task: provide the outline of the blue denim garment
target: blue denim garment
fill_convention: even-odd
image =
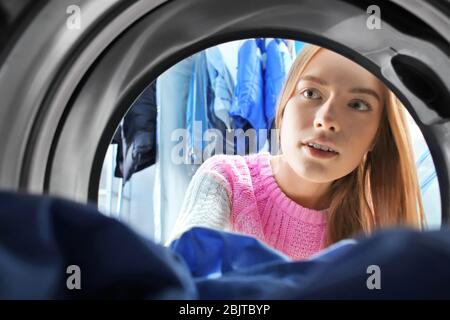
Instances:
[[[262,52],[255,39],[249,39],[244,42],[238,52],[238,62],[237,81],[235,91],[235,97],[229,113],[233,120],[234,129],[244,128],[247,121],[255,129],[262,129],[267,128],[267,125],[264,113],[264,86]]]
[[[235,84],[229,70],[225,64],[220,51],[217,47],[212,47],[206,50],[207,66],[211,87],[210,87],[214,94],[214,98],[211,110],[218,120],[220,120],[227,129],[231,129],[231,119],[228,113],[233,102],[233,97]],[[213,123],[216,128],[221,124]]]
[[[0,192],[0,244],[0,271],[2,283],[0,287],[0,299],[109,299],[114,298],[145,299],[365,299],[450,299],[450,229],[444,226],[441,230],[427,231],[416,231],[409,229],[395,229],[379,231],[370,236],[359,238],[357,243],[346,243],[305,261],[286,261],[280,256],[247,237],[244,252],[239,252],[237,239],[243,235],[219,233],[214,238],[212,251],[196,252],[206,246],[191,247],[185,246],[186,251],[194,248],[194,254],[217,255],[227,263],[238,257],[239,263],[228,264],[227,272],[216,278],[192,278],[192,267],[172,251],[139,236],[126,226],[99,213],[94,206],[78,204],[70,201],[46,197]],[[66,268],[74,264],[80,267],[82,290],[68,290]],[[380,289],[369,288],[375,274],[368,268],[372,266],[379,267]],[[247,259],[246,254],[256,255],[258,250],[264,252],[254,260]],[[209,266],[214,266],[214,261],[206,260]],[[197,265],[205,270],[205,265]],[[198,241],[198,237],[189,239]]]
[[[251,236],[244,235],[202,227],[194,227],[182,234],[180,238],[173,241],[170,245],[169,248],[183,258],[191,272],[193,278],[212,278],[219,277],[229,272],[247,268],[260,264],[266,264],[276,262],[283,262],[292,261],[287,256],[271,248],[262,242]]]
[[[0,192],[0,299],[167,299],[195,299],[197,296],[195,284],[186,265],[173,253],[166,248],[138,235],[125,225],[114,219],[104,216],[92,205],[85,205],[57,198],[5,192]],[[70,290],[68,284],[75,284],[70,280],[71,273],[66,271],[71,264],[79,267],[80,289]]]
[[[276,38],[270,41],[266,49],[266,54],[267,56],[266,61],[264,82],[265,86],[265,112],[267,129],[274,122],[277,101],[293,61],[287,45],[284,40]]]
[[[274,119],[276,103],[287,75],[292,64],[292,59],[285,40],[279,39],[270,39],[266,46],[266,40],[261,38],[246,40],[240,48],[238,56],[238,66],[237,83],[235,91],[235,98],[229,113],[233,119],[234,128],[238,129],[242,129],[251,127],[257,131],[258,138],[257,143],[257,150],[260,150],[266,142],[267,136],[261,129],[270,130]],[[238,143],[238,153],[243,154],[242,149]],[[243,137],[237,138],[241,141]]]
[[[228,113],[232,102],[234,85],[233,80],[224,62],[218,47],[213,47],[197,54],[196,53],[193,74],[191,80],[187,104],[186,123],[186,127],[189,134],[188,139],[188,162],[194,164],[193,168],[198,167],[205,159],[208,155],[204,154],[205,148],[209,143],[203,140],[206,130],[214,128],[218,130],[222,136],[222,144],[224,149],[226,144],[226,130],[231,128],[231,119]]]
[[[208,105],[212,102],[211,87],[209,79],[206,54],[204,50],[195,55],[195,59],[187,103],[186,118],[186,127],[188,134],[188,147],[187,162],[198,166],[202,163],[203,151],[203,135],[206,130],[212,127],[212,126],[208,118]]]
[[[243,299],[247,300],[260,299],[427,299],[450,299],[450,270],[450,229],[446,228],[430,231],[416,231],[409,229],[398,228],[379,231],[370,236],[356,238],[357,242],[345,242],[316,257],[302,261],[273,261],[269,263],[262,263],[228,272],[217,278],[199,278],[195,279],[200,299]],[[379,289],[371,287],[377,274],[373,267],[378,268]]]

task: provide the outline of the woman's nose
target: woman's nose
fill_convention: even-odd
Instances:
[[[335,111],[330,102],[326,102],[325,104],[320,107],[317,111],[314,121],[314,127],[316,128],[320,128],[331,131],[336,132],[340,130],[340,127],[338,123],[337,118],[335,114],[336,110]]]

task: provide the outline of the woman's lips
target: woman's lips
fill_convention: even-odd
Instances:
[[[329,151],[325,151],[318,149],[315,148],[305,144],[303,144],[302,147],[306,152],[308,154],[313,157],[323,159],[329,159],[334,157],[338,155],[338,153]]]

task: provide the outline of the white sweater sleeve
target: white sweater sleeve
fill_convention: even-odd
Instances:
[[[168,240],[167,245],[177,238],[186,231],[195,226],[207,227],[222,230],[229,229],[231,210],[231,188],[226,178],[216,171],[200,167],[193,177],[189,185],[177,220]]]

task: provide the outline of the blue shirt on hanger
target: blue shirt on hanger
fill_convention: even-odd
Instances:
[[[286,41],[281,39],[247,39],[242,45],[238,54],[238,65],[237,82],[235,92],[235,98],[230,111],[235,129],[245,129],[251,127],[257,131],[257,149],[260,150],[266,141],[268,133],[261,130],[270,130],[275,114],[276,103],[281,90],[292,63],[292,59]]]
[[[223,60],[220,51],[216,46],[196,54],[195,59],[187,103],[186,122],[186,127],[189,133],[188,140],[188,157],[189,163],[200,165],[204,161],[203,154],[206,144],[203,140],[206,130],[214,128],[219,130],[222,134],[222,138],[225,138],[225,130],[231,128],[231,120],[228,114],[232,101],[234,84],[231,76]]]
[[[265,84],[265,112],[267,129],[270,129],[272,122],[275,117],[276,106],[278,98],[280,94],[288,73],[292,64],[292,58],[285,40],[276,38],[270,41],[266,49],[266,61],[264,82]]]

